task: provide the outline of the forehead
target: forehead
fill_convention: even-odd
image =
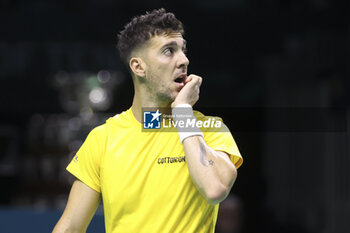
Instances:
[[[165,45],[171,43],[176,43],[178,46],[183,47],[186,43],[181,34],[182,33],[171,33],[169,34],[165,34],[153,36],[149,41],[149,47],[154,48],[160,48]]]

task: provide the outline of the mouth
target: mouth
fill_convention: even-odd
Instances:
[[[185,80],[187,76],[186,74],[181,74],[181,75],[177,77],[174,81],[175,82],[180,84],[184,84],[185,82]]]

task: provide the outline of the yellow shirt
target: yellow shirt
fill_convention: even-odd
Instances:
[[[135,119],[131,109],[108,119],[105,124],[93,129],[76,155],[66,169],[91,188],[102,194],[105,218],[106,233],[199,233],[214,232],[219,205],[210,205],[200,194],[190,179],[183,147],[176,132],[162,132],[162,128],[157,132],[141,132],[142,124]],[[228,132],[203,132],[206,143],[215,150],[223,151],[229,154],[233,163],[239,167],[243,161],[232,135]],[[199,112],[195,112],[196,119],[206,117]]]

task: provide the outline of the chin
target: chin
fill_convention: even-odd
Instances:
[[[159,99],[162,106],[159,107],[169,107],[175,99],[177,95],[178,94],[170,95],[160,94],[158,99]]]

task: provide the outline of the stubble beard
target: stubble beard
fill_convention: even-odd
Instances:
[[[158,105],[158,107],[170,107],[171,104],[175,99],[177,95],[172,92],[171,88],[164,83],[160,83],[161,77],[157,77],[153,76],[151,71],[149,78],[150,77],[156,77],[150,79],[148,85],[148,92],[150,93],[154,103]]]
[[[171,103],[176,99],[169,94],[171,93],[163,93],[159,92],[157,95],[157,99],[160,106],[161,107],[168,107],[172,104]]]

